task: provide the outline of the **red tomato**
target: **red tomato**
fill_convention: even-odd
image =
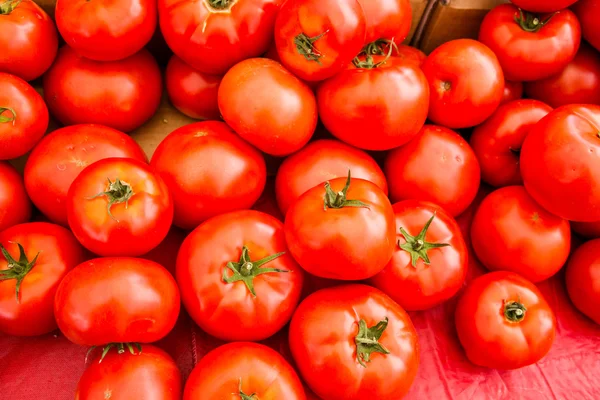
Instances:
[[[571,222],[571,227],[574,232],[586,238],[592,238],[590,239],[600,238],[600,221],[594,221],[592,222]]]
[[[469,360],[477,365],[497,369],[517,369],[537,362],[547,354],[551,347],[555,336],[556,320],[552,310],[537,287],[516,273],[500,271],[486,274],[472,281],[462,294],[457,305],[455,319],[458,336]]]
[[[49,122],[48,110],[41,96],[26,82],[16,76],[0,72],[0,160],[5,160],[17,158],[25,154],[32,149],[45,133]]]
[[[220,112],[218,106],[218,90],[222,77],[218,75],[214,75],[206,74],[192,68],[174,54],[167,65],[165,76],[166,89],[171,103],[181,112],[191,118],[209,120],[216,120],[220,119]]]
[[[164,181],[145,163],[139,160],[118,158],[109,158],[96,162],[83,170],[73,182],[68,192],[67,201],[68,220],[70,228],[82,245],[95,254],[102,256],[142,256],[161,243],[168,233],[173,219],[173,200]]]
[[[255,58],[243,61],[231,68],[224,77],[219,88],[218,99],[219,108],[224,120],[243,138],[265,153],[277,156],[284,156],[300,150],[311,138],[315,130],[318,117],[315,96],[310,88],[275,61],[264,58]],[[251,106],[248,105],[251,98]]]
[[[470,138],[470,144],[480,164],[482,179],[490,185],[498,187],[522,184],[520,168],[520,150],[527,134],[536,123],[553,110],[546,104],[536,100],[515,100],[500,106],[492,116],[482,124],[475,128]]]
[[[574,5],[572,9],[576,14],[581,24],[583,37],[593,46],[600,52],[600,26],[598,23],[598,16],[600,12],[600,0],[579,0]]]
[[[388,40],[392,40],[396,43],[401,43],[407,36],[411,28],[412,14],[412,8],[409,0],[358,0],[363,9],[366,23],[366,32],[365,43],[374,42],[381,39]]]
[[[531,12],[546,13],[550,13],[558,11],[566,8],[570,6],[578,0],[512,0],[510,1],[518,7]]]
[[[178,316],[180,307],[180,296],[175,280],[165,268],[149,260],[121,257],[123,258],[100,258],[91,260],[79,265],[66,275],[56,291],[54,310],[58,327],[69,340],[77,344],[87,346],[100,346],[112,343],[149,343],[159,340],[168,334],[174,326]]]
[[[491,10],[484,19],[480,28],[479,37],[480,41],[491,48],[497,56],[499,60],[507,80],[518,81],[530,81],[546,78],[558,73],[565,68],[574,57],[579,47],[581,38],[581,30],[580,25],[574,13],[568,10],[562,10],[555,14],[538,16],[521,10],[511,4],[502,4]]]
[[[495,191],[486,197],[476,212],[471,228],[471,242],[479,260],[491,271],[502,270],[516,272],[533,282],[540,282],[552,276],[562,268],[569,255],[571,236],[569,222],[548,212],[533,200],[522,186],[509,186]]]
[[[486,120],[496,109],[502,100],[504,88],[504,77],[498,60],[492,51],[482,43],[469,39],[459,39],[442,44],[428,56],[422,68],[429,82],[431,97],[429,108],[429,119],[435,123],[452,128],[465,128],[477,125]]]
[[[383,191],[373,183],[362,179],[351,179],[349,174],[347,178],[337,178],[308,190],[292,204],[287,213],[285,223],[286,238],[290,252],[301,266],[308,272],[319,277],[343,280],[359,280],[371,277],[381,271],[390,260],[395,249],[395,228],[394,214],[391,204]]]
[[[58,47],[58,38],[55,26],[48,14],[33,1],[29,0],[7,0],[0,4],[0,45],[1,50],[0,57],[0,71],[13,74],[27,81],[33,80],[41,76],[51,65],[55,59]]]
[[[16,225],[0,232],[0,246],[2,250],[0,257],[0,332],[20,336],[34,336],[49,333],[57,328],[53,310],[54,296],[59,284],[67,272],[84,260],[84,251],[73,235],[66,229],[57,225],[41,222]]]
[[[365,15],[361,6],[357,0],[287,0],[282,6],[275,23],[275,42],[281,63],[295,75],[306,81],[320,81],[331,77],[344,68],[360,51],[365,42],[365,34],[366,30]]]
[[[31,203],[26,193],[22,177],[11,165],[6,162],[0,161],[0,232],[14,225],[20,224],[29,221],[32,212]]]
[[[416,137],[406,145],[391,151],[385,161],[384,170],[390,189],[390,197],[393,202],[409,199],[414,199],[430,201],[441,206],[453,216],[457,216],[465,210],[476,196],[480,182],[480,168],[476,157],[466,141],[457,133],[449,129],[432,125],[426,125]]]
[[[408,391],[417,373],[419,362],[419,349],[416,331],[407,313],[384,293],[367,285],[344,285],[318,291],[302,302],[295,313],[290,326],[289,337],[291,351],[303,378],[317,395],[328,400],[349,400],[368,399],[389,400],[402,398]]]
[[[102,124],[122,131],[129,132],[140,126],[150,118],[158,108],[162,93],[161,73],[157,63],[147,50],[143,50],[136,54],[120,61],[102,62],[95,61],[79,56],[70,46],[65,46],[60,49],[55,63],[44,77],[44,97],[52,114],[65,125],[88,123]]]
[[[600,196],[600,176],[597,172],[600,168],[598,133],[600,132],[600,106],[592,105],[568,105],[556,109],[532,128],[526,138],[521,151],[521,172],[525,186],[530,195],[543,207],[552,213],[566,219],[576,221],[600,221],[600,204],[597,200]]]
[[[388,190],[386,179],[379,165],[365,152],[340,142],[333,140],[324,139],[312,142],[296,153],[285,159],[277,173],[275,187],[279,207],[284,215],[292,204],[304,193],[310,189],[328,180],[347,176],[349,169],[354,177],[374,182],[387,196]]]
[[[588,242],[579,247],[572,255],[566,269],[566,285],[569,296],[576,308],[595,322],[600,325],[600,240],[596,239]]]
[[[250,208],[260,196],[266,181],[266,166],[262,154],[238,137],[225,123],[214,121],[207,121],[188,125],[175,130],[162,141],[152,157],[151,164],[168,186],[174,201],[174,224],[185,229],[192,229],[208,218],[230,211]]]
[[[52,221],[67,226],[67,195],[69,187],[82,170],[89,165],[101,159],[113,157],[130,158],[146,162],[146,156],[138,144],[129,136],[113,129],[99,125],[86,124],[67,127],[55,131],[44,137],[31,153],[25,166],[24,179],[27,192],[36,207]]]
[[[523,95],[524,87],[523,82],[505,81],[505,85],[503,94],[503,98],[501,104],[507,103],[511,101],[521,99]]]
[[[415,64],[420,67],[424,64],[427,57],[425,53],[417,48],[401,44],[396,46],[398,50],[393,53],[394,57],[399,58],[405,62],[411,62]]]
[[[386,58],[382,56],[368,56],[366,60],[358,61],[351,67],[346,69],[320,85],[317,91],[317,100],[321,119],[326,128],[337,138],[354,146],[369,150],[387,150],[403,145],[415,137],[424,124],[427,117],[429,104],[429,91],[427,79],[419,67],[413,63],[403,61],[399,58]]]
[[[393,205],[397,230],[397,245],[393,257],[383,271],[371,278],[370,282],[389,296],[407,311],[423,310],[431,308],[453,297],[463,285],[468,268],[468,258],[466,245],[456,221],[440,207],[431,203],[415,200],[407,200]]]

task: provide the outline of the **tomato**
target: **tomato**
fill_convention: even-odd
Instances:
[[[548,212],[533,200],[522,186],[509,186],[495,191],[485,198],[476,213],[471,228],[471,242],[479,260],[491,271],[502,270],[516,272],[533,282],[540,282],[552,276],[562,268],[569,255],[571,236],[569,222]]]
[[[538,15],[523,11],[510,4],[502,4],[491,10],[485,17],[480,28],[479,37],[480,41],[491,48],[497,56],[499,60],[507,80],[518,81],[529,81],[543,79],[558,73],[565,68],[574,57],[579,47],[581,38],[581,27],[574,13],[569,10],[563,10],[551,15]]]
[[[401,398],[407,393],[417,373],[419,362],[419,349],[416,331],[407,313],[383,292],[368,286],[355,284],[320,290],[310,296],[300,304],[291,322],[289,334],[290,348],[301,375],[315,393],[322,398],[332,400],[347,400],[368,399],[389,400]]]
[[[600,196],[600,175],[596,174],[600,166],[600,143],[598,135],[600,131],[600,106],[592,105],[568,105],[556,109],[532,128],[526,138],[521,151],[521,171],[525,187],[531,196],[543,207],[552,213],[566,219],[576,221],[600,221],[600,204],[597,200]]]
[[[262,154],[238,137],[224,122],[207,121],[187,125],[172,132],[160,143],[151,160],[151,165],[168,186],[174,201],[174,225],[186,229],[192,229],[208,218],[230,211],[250,208],[260,196],[266,181],[266,166]]]
[[[113,157],[130,158],[146,162],[146,156],[141,148],[131,137],[114,129],[99,125],[84,124],[71,126],[56,130],[43,138],[30,154],[25,166],[24,177],[25,186],[28,194],[36,207],[52,221],[67,226],[67,193],[72,183],[82,170],[89,165],[101,159]]]
[[[392,40],[396,43],[402,43],[410,31],[412,18],[412,8],[409,0],[358,0],[363,9],[366,23],[366,33],[365,42],[370,43],[381,39],[386,40]]]
[[[600,105],[600,53],[586,44],[582,43],[577,54],[571,63],[561,72],[548,78],[532,82],[527,82],[525,86],[525,91],[528,97],[543,101],[554,107],[570,104],[596,104]]]
[[[505,85],[503,94],[503,98],[501,104],[507,103],[511,101],[521,99],[523,95],[524,87],[523,83],[521,82],[505,81]]]
[[[547,354],[551,347],[555,336],[556,320],[552,310],[537,287],[521,276],[512,272],[499,271],[486,274],[472,281],[462,294],[456,307],[455,320],[458,336],[469,360],[476,365],[490,368],[507,370],[520,368],[537,362]]]
[[[243,61],[233,67],[225,74],[219,88],[218,97],[219,108],[224,120],[243,138],[265,153],[277,156],[284,156],[300,150],[309,140],[315,131],[318,117],[315,96],[310,88],[275,61],[264,58],[255,58]],[[247,103],[251,98],[251,106]]]
[[[359,148],[370,150],[387,150],[403,145],[416,136],[424,124],[427,117],[429,104],[429,90],[427,80],[420,68],[413,63],[403,61],[399,58],[386,58],[382,56],[369,56],[364,60],[359,60],[354,65],[321,84],[317,91],[317,101],[319,108],[319,115],[326,128],[339,139]]]
[[[320,81],[331,77],[344,68],[359,53],[365,42],[366,32],[365,14],[358,0],[287,0],[282,6],[275,23],[275,41],[278,53],[282,64],[295,75],[306,81]]]
[[[592,222],[571,222],[571,227],[574,232],[586,238],[592,238],[590,239],[600,238],[600,221],[594,221]]]
[[[14,225],[27,222],[31,217],[32,210],[31,203],[26,193],[22,177],[11,165],[6,162],[0,161],[0,232]]]
[[[347,178],[337,178],[308,190],[294,202],[288,210],[285,222],[285,233],[289,250],[299,264],[308,272],[319,277],[343,280],[359,280],[368,278],[380,272],[390,260],[395,249],[395,228],[394,214],[391,204],[383,191],[373,183],[362,179],[350,179],[350,173]]]
[[[457,216],[465,210],[476,196],[480,182],[480,168],[476,157],[466,141],[457,133],[449,129],[432,125],[426,125],[416,137],[405,146],[392,150],[385,159],[384,170],[390,189],[390,197],[393,202],[409,199],[415,199],[428,201],[438,204],[453,216]]]
[[[371,278],[370,282],[389,296],[407,311],[429,309],[453,297],[463,285],[468,268],[468,258],[466,245],[456,221],[445,211],[435,204],[416,200],[406,200],[393,205],[397,230],[397,244],[393,257],[383,271]]]
[[[520,150],[527,134],[536,123],[552,111],[551,107],[539,101],[525,99],[527,100],[517,100],[501,105],[488,120],[474,129],[470,139],[471,146],[480,164],[482,179],[490,185],[498,187],[522,184],[520,168]]]
[[[218,106],[218,90],[222,77],[218,75],[214,75],[206,74],[192,68],[175,55],[173,55],[170,60],[166,69],[165,80],[166,88],[171,103],[181,112],[189,117],[197,119],[216,120],[220,119],[220,112]]]
[[[574,4],[578,0],[512,0],[510,1],[518,7],[531,12],[550,13],[562,10]]]
[[[85,252],[73,235],[66,229],[57,225],[41,222],[16,225],[0,232],[0,247],[2,251],[0,258],[0,332],[20,336],[34,336],[49,333],[57,328],[53,310],[54,295],[59,284],[67,272],[83,261]]]
[[[49,122],[48,110],[41,96],[26,82],[16,76],[0,72],[0,160],[5,160],[17,158],[25,154],[32,149],[45,133]]]
[[[576,14],[581,24],[583,37],[594,47],[600,52],[600,26],[598,23],[597,17],[600,10],[600,0],[579,0],[574,5],[572,9]]]
[[[496,109],[502,100],[504,88],[504,76],[497,58],[491,50],[482,43],[469,39],[458,39],[443,44],[433,51],[427,58],[422,68],[429,82],[431,97],[428,118],[434,123],[455,129],[471,127],[479,124],[486,120]]]
[[[398,50],[393,53],[394,57],[402,59],[405,62],[411,62],[421,67],[424,63],[427,57],[425,53],[417,48],[401,44],[396,46]]]
[[[100,346],[112,343],[149,343],[159,340],[168,334],[174,326],[178,316],[180,307],[180,296],[175,280],[165,268],[149,260],[134,258],[120,257],[122,258],[99,258],[82,263],[66,275],[58,287],[54,304],[54,310],[58,326],[64,335],[73,343],[86,346]]]
[[[140,126],[152,116],[158,108],[162,93],[161,73],[157,63],[147,50],[143,50],[136,54],[120,61],[102,62],[95,61],[79,56],[70,46],[65,46],[60,49],[55,63],[43,78],[44,97],[52,115],[66,125],[85,123],[102,124],[122,131],[129,132]]]
[[[595,322],[600,325],[600,240],[596,239],[587,242],[577,249],[572,255],[566,269],[566,285],[569,296],[576,308]]]
[[[388,189],[386,179],[379,165],[365,152],[335,140],[321,139],[310,143],[298,152],[285,159],[277,173],[275,185],[277,200],[279,207],[284,215],[292,204],[304,193],[315,186],[328,180],[347,176],[349,169],[354,177],[374,182],[387,195]]]

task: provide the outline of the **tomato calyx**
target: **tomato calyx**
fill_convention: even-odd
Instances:
[[[312,61],[317,62],[320,66],[321,62],[320,59],[323,55],[313,44],[320,39],[326,34],[328,33],[328,30],[316,36],[310,37],[302,32],[294,38],[294,43],[299,54],[301,54],[308,61]]]
[[[285,252],[277,253],[256,261],[251,261],[249,254],[249,250],[247,246],[243,246],[241,255],[239,261],[235,262],[228,262],[224,268],[222,278],[225,283],[232,283],[242,281],[253,296],[256,297],[254,286],[254,278],[265,273],[286,273],[291,271],[274,268],[262,268],[262,266],[285,254]],[[234,275],[228,276],[227,272],[228,269],[232,271]]]
[[[417,236],[412,236],[401,226],[400,231],[406,242],[402,243],[398,242],[398,246],[409,253],[411,257],[411,265],[416,268],[417,260],[422,259],[427,266],[431,263],[427,252],[432,249],[450,246],[446,243],[432,243],[425,241],[425,236],[430,225],[435,217],[435,212]]]
[[[15,124],[17,117],[16,111],[13,109],[9,107],[0,107],[0,123],[3,123],[12,122],[13,126]],[[8,116],[2,115],[7,111],[9,111],[12,115],[13,116]],[[1,16],[3,14],[1,13],[0,13]]]
[[[108,200],[107,209],[108,214],[113,220],[118,221],[111,213],[111,209],[114,204],[118,204],[125,203],[126,209],[128,206],[128,202],[134,194],[133,190],[130,184],[124,181],[122,181],[118,178],[113,182],[108,178],[107,190],[96,195],[88,199],[91,200],[102,196],[106,196]]]
[[[355,67],[359,69],[372,69],[377,68],[383,65],[388,61],[391,56],[394,47],[397,51],[397,47],[393,40],[389,41],[380,39],[380,41],[384,41],[389,44],[388,52],[385,55],[386,56],[381,62],[375,63],[372,55],[380,55],[384,55],[383,52],[380,54],[376,48],[369,48],[369,46],[373,45],[379,41],[377,41],[373,42],[367,45],[352,61]],[[360,58],[365,54],[365,59],[363,60]]]
[[[373,55],[378,55],[382,56],[390,53],[390,49],[393,50],[395,49],[398,53],[398,49],[393,39],[389,40],[390,39],[378,39],[369,43],[363,47],[360,54]],[[387,53],[385,50],[387,47]]]
[[[359,207],[370,208],[367,204],[359,200],[355,200],[347,199],[347,193],[349,189],[351,181],[351,174],[349,170],[346,183],[342,191],[335,193],[331,188],[329,181],[325,183],[324,210],[327,210],[327,208],[331,208],[338,209],[345,207]]]
[[[525,317],[527,309],[523,304],[517,301],[507,301],[509,302],[504,301],[503,309],[503,313],[506,319],[510,322],[514,323],[518,323],[522,321]]]
[[[134,342],[129,343],[110,343],[106,345],[102,348],[102,353],[99,362],[100,363],[102,362],[111,349],[116,348],[118,353],[121,354],[125,353],[126,349],[133,355],[140,354],[142,353],[142,347],[140,343]],[[97,346],[91,346],[86,354],[86,363],[89,356],[93,350],[97,348]],[[138,349],[136,354],[135,349]]]
[[[0,3],[0,15],[4,15],[9,14],[15,9],[18,7],[22,0],[9,0],[2,3]]]
[[[218,10],[224,10],[229,8],[231,2],[232,4],[233,0],[208,0],[208,3],[211,8]]]
[[[257,397],[256,393],[253,393],[250,395],[245,394],[242,390],[242,378],[240,378],[239,381],[239,385],[238,389],[239,393],[238,394],[242,400],[259,400],[258,395]]]
[[[8,269],[0,271],[0,281],[16,279],[16,297],[17,303],[20,303],[20,288],[23,280],[36,264],[39,255],[39,251],[31,262],[29,261],[22,245],[18,243],[19,251],[19,261],[15,260],[0,243],[0,250],[8,264]]]
[[[535,14],[528,12],[523,12],[523,10],[519,8],[519,15],[515,14],[514,19],[517,24],[525,31],[533,33],[537,32],[549,22],[556,13],[551,14],[547,18],[543,20]]]
[[[371,354],[375,352],[383,354],[390,354],[390,351],[383,346],[379,341],[388,324],[388,319],[387,317],[372,327],[367,327],[366,321],[362,319],[359,322],[359,329],[358,333],[355,337],[355,341],[357,349],[357,360],[361,366],[366,367],[368,366],[364,363],[369,363]]]

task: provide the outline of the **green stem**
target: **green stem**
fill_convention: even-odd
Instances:
[[[365,320],[361,319],[359,322],[359,329],[358,333],[355,337],[355,342],[357,350],[357,360],[363,368],[368,366],[365,363],[371,362],[370,358],[371,354],[375,352],[383,354],[388,354],[391,352],[378,342],[388,325],[388,317],[381,321],[373,327],[368,328]]]
[[[20,303],[20,290],[22,282],[27,275],[34,267],[39,255],[39,251],[31,262],[29,261],[21,244],[17,243],[19,250],[19,261],[15,260],[0,243],[0,250],[5,259],[8,264],[8,269],[0,271],[0,281],[16,279],[16,297],[17,303]]]
[[[15,120],[16,122],[17,115],[15,110],[9,107],[0,107],[0,123],[12,122],[14,126]],[[9,111],[12,115],[13,116],[9,117],[3,115],[1,115],[7,111]]]
[[[549,22],[556,13],[556,12],[547,17],[545,20],[541,20],[539,16],[529,12],[523,12],[523,10],[519,8],[519,14],[514,16],[515,22],[524,30],[528,32],[535,33],[537,32]]]
[[[376,41],[369,44],[353,59],[353,63],[356,68],[365,69],[372,69],[377,68],[383,65],[388,61],[392,54],[393,49],[398,50],[393,40],[389,41],[381,39],[378,41]],[[389,43],[389,47],[385,59],[377,63],[374,62],[372,55],[384,55],[383,51],[381,49],[381,54],[376,50],[375,43],[380,41],[384,41],[385,43]],[[363,61],[359,58],[364,54],[366,59]],[[368,46],[373,46],[371,48]]]
[[[321,64],[320,58],[322,57],[322,53],[315,47],[314,43],[323,37],[329,31],[326,31],[316,36],[312,37],[307,36],[305,33],[301,33],[294,38],[294,43],[299,54],[303,55],[306,60],[311,61],[318,62],[316,63]]]
[[[22,0],[10,0],[0,3],[0,15],[5,15],[9,14],[15,9],[18,7]]]
[[[332,189],[329,182],[325,183],[324,210],[327,210],[327,208],[331,208],[338,209],[345,207],[359,207],[370,208],[367,204],[361,201],[357,200],[353,200],[347,199],[347,193],[349,189],[351,181],[351,173],[349,169],[347,180],[345,185],[342,191],[336,193]]]
[[[100,363],[102,362],[111,349],[116,348],[118,353],[119,354],[123,354],[127,349],[132,355],[136,355],[135,351],[137,348],[137,354],[142,353],[142,347],[140,343],[134,342],[128,343],[109,343],[102,348],[102,353],[99,362]],[[97,346],[91,346],[86,354],[86,361],[91,353]]]
[[[526,312],[527,310],[525,306],[519,302],[514,301],[505,302],[503,312],[506,319],[510,322],[517,323],[521,321],[525,318]]]
[[[259,400],[258,395],[257,397],[256,393],[253,393],[250,395],[245,394],[242,390],[242,380],[240,377],[239,381],[239,385],[238,390],[239,391],[238,395],[240,396],[241,400]]]
[[[106,196],[108,200],[107,211],[110,217],[116,221],[119,221],[111,214],[111,208],[114,204],[118,204],[125,203],[127,209],[128,205],[128,202],[134,194],[133,190],[130,184],[122,181],[118,178],[113,182],[108,177],[108,183],[107,190],[87,199],[90,200],[103,196]]]
[[[398,242],[399,247],[409,253],[411,257],[411,263],[413,267],[416,267],[417,262],[419,259],[423,259],[424,263],[428,265],[430,264],[430,260],[428,256],[428,251],[435,248],[439,248],[449,246],[447,243],[432,243],[425,241],[425,236],[430,225],[435,217],[435,212],[424,226],[417,236],[411,236],[402,226],[399,231],[406,241],[405,243]]]

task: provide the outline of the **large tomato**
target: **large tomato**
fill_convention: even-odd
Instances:
[[[151,164],[168,186],[174,201],[174,224],[185,229],[192,229],[208,218],[230,211],[250,208],[260,196],[266,181],[266,166],[262,154],[237,136],[224,122],[207,121],[188,125],[175,130],[162,141],[152,157]]]
[[[224,120],[243,138],[265,153],[277,156],[284,156],[300,150],[311,138],[315,130],[318,118],[315,96],[310,88],[275,61],[264,58],[253,58],[241,62],[229,70],[224,77],[219,88],[218,97],[219,108]]]
[[[54,298],[58,286],[66,273],[84,260],[84,250],[71,233],[66,229],[57,225],[41,222],[16,225],[0,232],[0,247],[2,251],[0,258],[0,332],[21,336],[32,336],[46,334],[57,328],[53,310]]]
[[[578,1],[576,0],[511,0],[511,2],[521,9],[526,10],[531,12],[548,13],[559,11],[568,7]]]
[[[326,129],[339,139],[357,147],[369,150],[388,150],[405,144],[415,136],[423,126],[427,117],[429,106],[429,89],[427,80],[420,67],[413,63],[405,62],[400,58],[387,58],[383,56],[368,56],[356,60],[352,65],[319,86],[317,92],[319,115]]]
[[[538,16],[522,10],[510,4],[502,4],[491,10],[484,19],[480,28],[479,40],[493,50],[499,60],[507,80],[520,81],[528,81],[546,78],[558,73],[567,66],[574,57],[579,47],[581,38],[581,28],[576,16],[571,10],[562,10],[555,14]]]
[[[579,0],[574,4],[573,9],[577,16],[581,24],[582,32],[584,38],[600,52],[600,24],[598,24],[598,16],[600,13],[600,0]]]
[[[363,9],[366,23],[366,34],[365,41],[367,44],[381,40],[386,41],[393,41],[396,43],[402,43],[410,31],[412,18],[412,9],[410,0],[358,0]]]
[[[574,252],[569,261],[566,271],[566,285],[569,296],[576,308],[600,325],[600,239],[595,239],[585,243]]]
[[[505,81],[505,85],[503,95],[502,104],[515,100],[521,99],[523,95],[524,87],[523,82]]]
[[[556,109],[532,128],[526,138],[521,151],[521,171],[525,187],[531,196],[543,207],[552,213],[571,221],[596,221],[600,220],[600,184],[600,176],[597,172],[600,168],[600,143],[598,134],[600,130],[600,106],[592,105],[568,105]]]
[[[428,56],[422,67],[430,86],[430,92],[429,119],[435,123],[451,128],[465,128],[477,125],[486,120],[495,110],[502,100],[504,88],[504,76],[496,55],[484,44],[470,39],[459,39],[442,44]]]
[[[52,221],[64,225],[68,225],[67,214],[67,193],[72,183],[82,170],[89,165],[101,159],[113,157],[131,158],[141,161],[147,161],[146,156],[141,148],[131,137],[114,129],[99,125],[84,124],[67,127],[55,131],[44,137],[30,154],[25,166],[24,179],[27,192],[36,207]]]
[[[441,206],[453,216],[457,216],[465,210],[476,196],[480,182],[480,168],[476,157],[466,141],[457,133],[449,129],[432,125],[426,125],[416,137],[406,145],[393,150],[385,158],[384,171],[389,184],[391,200],[395,202],[408,199],[414,199],[430,201]]]
[[[59,51],[56,61],[43,78],[44,97],[52,115],[66,125],[85,123],[101,124],[127,132],[139,127],[153,115],[159,106],[162,93],[161,73],[157,63],[147,50],[143,50],[130,57],[118,61],[102,62],[94,61],[80,56],[71,48],[65,45]]]
[[[552,310],[537,287],[521,276],[512,272],[499,271],[486,274],[472,281],[462,294],[456,308],[455,321],[459,339],[470,361],[477,365],[497,369],[517,369],[537,362],[547,354],[551,347],[555,336],[556,320]]]
[[[14,225],[20,224],[29,221],[32,212],[31,203],[26,193],[22,177],[11,165],[4,161],[0,161],[0,232]]]
[[[383,292],[365,285],[345,285],[321,290],[311,295],[300,304],[291,322],[289,334],[290,349],[304,379],[317,395],[327,400],[353,400],[366,399],[393,400],[401,398],[407,393],[416,376],[419,363],[419,349],[416,331],[407,313]]]
[[[522,184],[520,169],[520,150],[527,134],[536,123],[552,111],[551,107],[538,100],[517,100],[501,105],[491,117],[482,124],[475,128],[470,138],[470,144],[479,162],[481,169],[482,180],[491,185],[497,187]]]

